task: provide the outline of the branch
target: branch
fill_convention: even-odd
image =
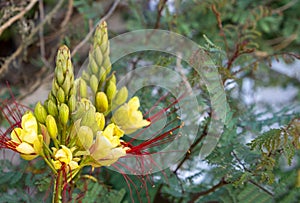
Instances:
[[[11,18],[5,23],[0,27],[0,37],[1,35],[5,29],[9,27],[11,25],[16,21],[24,16],[35,4],[38,0],[31,0],[31,1],[23,10],[13,17]]]
[[[222,178],[219,183],[210,188],[210,189],[197,193],[194,194],[191,199],[188,203],[193,203],[198,199],[203,196],[208,195],[208,194],[213,192],[219,188],[229,183],[227,182],[226,182],[224,178]]]
[[[185,155],[184,157],[177,166],[175,170],[173,171],[176,175],[177,172],[181,167],[184,163],[185,161],[189,159],[190,155],[195,147],[198,145],[207,134],[208,130],[208,126],[209,124],[208,122],[205,126],[205,127],[201,136],[193,143],[188,151]],[[211,116],[211,113],[209,113],[210,115],[208,116]]]
[[[161,0],[158,4],[158,11],[156,21],[154,28],[154,29],[158,29],[160,25],[160,21],[162,14],[162,12],[166,4],[166,2],[169,0]]]
[[[101,18],[101,20],[97,23],[96,24],[89,32],[85,37],[73,50],[71,54],[71,56],[74,56],[83,45],[86,44],[91,37],[93,33],[99,24],[103,23],[102,22],[107,20],[112,14],[116,8],[120,1],[121,0],[116,0],[112,6],[109,10],[107,14]]]
[[[33,29],[30,35],[26,38],[25,38],[23,42],[18,48],[11,56],[6,59],[0,70],[0,76],[8,69],[9,65],[22,51],[25,48],[31,44],[33,40],[32,40],[33,38],[36,34],[45,24],[51,20],[51,19],[57,12],[62,5],[64,1],[65,0],[60,0],[56,5],[49,13],[39,25]]]

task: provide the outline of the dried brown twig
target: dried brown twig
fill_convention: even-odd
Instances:
[[[86,44],[91,37],[95,30],[97,26],[110,17],[116,8],[117,6],[120,2],[120,0],[116,0],[111,7],[105,16],[103,16],[99,22],[93,27],[85,37],[73,50],[71,54],[71,56],[74,56],[83,45]]]
[[[40,24],[34,28],[28,37],[24,39],[23,43],[19,46],[15,52],[6,59],[0,69],[0,76],[1,76],[7,71],[10,64],[13,60],[14,60],[22,53],[23,49],[32,44],[34,40],[33,39],[34,37],[45,24],[50,21],[61,7],[62,7],[64,0],[60,0],[52,10],[51,10]]]
[[[11,18],[5,23],[0,27],[0,35],[2,34],[5,29],[6,29],[16,21],[23,17],[36,3],[39,0],[31,0],[29,4],[20,12],[18,14]]]

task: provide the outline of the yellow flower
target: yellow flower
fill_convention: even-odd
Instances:
[[[109,166],[114,163],[121,157],[126,155],[126,150],[128,149],[121,147],[123,146],[117,147],[115,146],[116,142],[115,140],[112,142],[106,137],[102,131],[98,131],[97,134],[95,143],[91,146],[90,153],[91,157],[95,160],[94,162],[89,164],[95,167],[105,166]]]
[[[140,103],[138,97],[132,97],[134,98],[130,99],[128,103],[126,103],[119,108],[114,114],[112,118],[112,122],[119,126],[126,134],[128,134],[132,133],[141,128],[149,125],[151,123],[148,121],[143,119],[143,117],[142,112],[137,109],[140,107]]]
[[[113,123],[111,123],[103,130],[105,131],[98,131],[96,137],[95,143],[91,146],[90,150],[89,148],[90,156],[95,160],[90,164],[95,167],[104,166],[108,166],[112,164],[117,161],[120,157],[125,156],[127,148],[122,147],[120,142],[121,142],[120,138],[124,135],[124,132],[117,126]]]
[[[41,153],[42,149],[43,136],[40,134],[38,134],[38,125],[36,119],[32,113],[30,112],[26,112],[22,117],[21,128],[16,128],[12,131],[11,136],[12,141],[20,145],[16,146],[16,150],[21,154],[21,157],[27,160],[31,160],[35,158]]]
[[[74,149],[73,150],[63,145],[61,145],[61,149],[52,148],[52,149],[54,153],[54,160],[52,160],[53,164],[56,170],[61,169],[62,165],[62,163],[64,163],[70,167],[70,170],[74,170],[74,169],[78,168],[78,163],[76,163],[80,160],[77,158],[73,158],[72,152]]]
[[[102,134],[103,134],[103,136],[107,138],[113,147],[116,147],[120,145],[120,138],[124,135],[124,131],[122,131],[119,127],[112,123],[108,125],[105,129]]]

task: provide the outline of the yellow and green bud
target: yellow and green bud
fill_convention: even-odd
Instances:
[[[47,107],[48,113],[54,117],[56,117],[58,114],[58,110],[56,105],[52,100],[48,100],[47,105]]]
[[[46,119],[46,126],[48,130],[48,132],[51,138],[55,140],[57,136],[58,132],[57,124],[56,123],[55,119],[52,115],[48,115]]]
[[[125,103],[128,97],[128,91],[126,87],[125,86],[121,88],[117,93],[114,99],[113,100],[113,104],[114,106],[118,106],[124,103],[124,101]]]
[[[60,103],[64,103],[65,101],[65,93],[63,89],[61,88],[59,88],[57,92],[57,96],[56,96],[58,100]]]
[[[40,123],[44,124],[46,120],[47,114],[47,112],[43,105],[39,102],[38,102],[35,107],[34,112],[36,118]]]
[[[106,96],[107,94],[108,101],[113,101],[111,100],[115,97],[117,90],[116,85],[113,81],[109,81],[106,91]]]
[[[76,106],[76,99],[75,95],[72,95],[69,97],[68,104],[70,112],[73,112],[75,110]]]
[[[98,66],[99,67],[103,66],[102,65],[103,59],[103,55],[99,46],[98,46],[94,49],[94,53],[93,55],[95,59]]]
[[[86,82],[82,79],[80,77],[79,82],[79,89],[80,97],[83,98],[87,98],[88,95],[87,94],[88,90],[87,92],[87,86]]]
[[[101,131],[104,129],[105,125],[105,118],[104,114],[97,112],[96,111],[95,118],[98,126]]]
[[[95,102],[95,106],[97,110],[97,112],[103,113],[107,111],[109,106],[108,101],[107,95],[103,92],[98,92],[96,95]]]
[[[69,119],[69,107],[65,104],[64,103],[60,105],[59,110],[59,116],[60,122],[64,125],[66,125]]]
[[[98,82],[99,82],[96,76],[94,75],[92,75],[90,79],[90,86],[93,92],[96,93],[98,88]]]
[[[79,129],[77,134],[78,138],[76,143],[79,148],[87,150],[90,148],[93,143],[93,133],[92,129],[87,126],[81,126]]]

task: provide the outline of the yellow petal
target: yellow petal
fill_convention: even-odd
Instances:
[[[22,118],[22,122],[21,125],[24,130],[28,130],[37,131],[37,126],[38,128],[36,118],[34,116],[31,112],[28,112],[24,114]]]
[[[73,170],[79,167],[77,162],[73,161],[72,160],[69,164],[70,169]]]
[[[28,161],[33,159],[37,157],[39,155],[31,155],[25,154],[21,154],[21,157],[26,160],[28,160]]]
[[[33,130],[27,131],[25,129],[24,133],[23,140],[24,141],[28,143],[33,144],[33,143],[37,138],[38,140],[37,131],[31,131]]]
[[[21,135],[22,133],[22,129],[20,128],[15,128],[11,133],[11,137],[12,141],[13,141],[17,143],[21,143],[22,141]]]
[[[21,144],[16,147],[16,150],[19,152],[23,154],[34,154],[35,152],[34,148],[29,144],[25,142],[22,142]]]
[[[131,111],[136,111],[140,106],[139,98],[135,96],[136,97],[131,98],[128,103],[129,107]]]

